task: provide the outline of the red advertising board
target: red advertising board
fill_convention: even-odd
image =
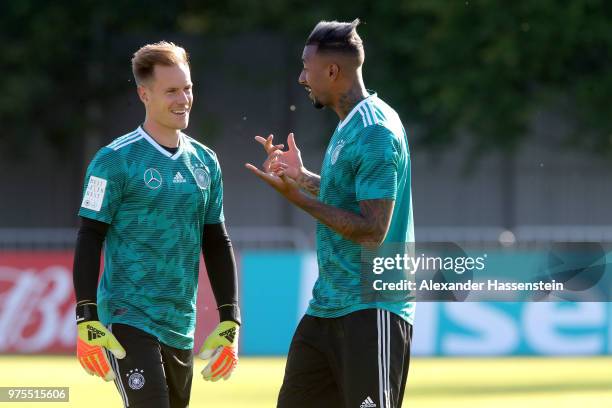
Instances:
[[[73,251],[26,252],[0,252],[0,354],[13,353],[74,353],[76,330],[74,311],[75,302],[72,279]],[[198,300],[198,320],[196,330],[196,348],[200,346],[205,336],[219,322],[214,299],[202,261],[201,260]]]

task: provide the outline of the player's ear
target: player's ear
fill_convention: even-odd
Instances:
[[[336,80],[339,74],[339,72],[340,68],[338,64],[334,63],[333,63],[328,66],[328,76],[330,80]]]
[[[144,86],[140,85],[138,85],[137,88],[137,92],[141,101],[145,104],[147,104],[149,98],[148,97],[147,90]]]

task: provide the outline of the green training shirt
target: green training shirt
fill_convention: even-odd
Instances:
[[[414,242],[411,191],[410,159],[406,132],[397,113],[373,93],[354,107],[344,120],[340,122],[331,138],[322,165],[319,198],[325,204],[356,213],[360,212],[359,201],[375,199],[391,199],[396,201],[385,243],[399,243]],[[373,308],[381,308],[397,314],[412,324],[414,319],[414,304],[409,296],[400,301],[367,300],[362,296],[361,245],[346,239],[319,221],[317,225],[316,240],[319,275],[314,287],[307,314],[322,317],[339,317],[358,310]]]
[[[110,224],[106,238],[104,253],[104,271],[98,287],[97,298],[99,316],[102,324],[119,323],[131,325],[155,336],[163,343],[176,348],[185,349],[193,348],[196,314],[196,300],[200,254],[204,225],[223,222],[223,190],[220,166],[213,151],[185,134],[180,134],[178,151],[174,154],[169,153],[141,128],[118,138],[98,151],[87,170],[83,198],[79,215]]]

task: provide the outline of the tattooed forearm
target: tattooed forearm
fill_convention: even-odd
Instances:
[[[311,172],[307,170],[301,172],[296,181],[302,190],[307,192],[316,197],[318,197],[320,188],[320,176]]]
[[[360,214],[355,213],[327,205],[311,198],[304,198],[294,203],[327,226],[345,238],[358,243],[367,244],[379,245],[383,242],[389,227],[394,205],[394,200],[379,199],[377,200],[365,200],[360,202]]]
[[[372,240],[365,242],[379,245],[383,242],[389,228],[394,208],[394,200],[379,199],[375,200],[368,200],[360,201],[360,209],[363,216],[368,222],[369,236]]]

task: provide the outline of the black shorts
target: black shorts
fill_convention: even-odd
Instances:
[[[125,407],[172,408],[188,408],[193,374],[193,351],[174,348],[162,343],[154,336],[129,325],[119,324],[110,324],[109,329],[126,351],[126,356],[122,359],[116,359],[110,352],[106,353],[112,368],[116,376],[115,384],[121,396]]]
[[[305,315],[299,324],[291,343],[282,386],[279,394],[277,407],[282,408],[325,408],[390,408],[401,407],[409,367],[412,326],[397,315],[381,309],[367,309],[336,318],[322,318]]]

